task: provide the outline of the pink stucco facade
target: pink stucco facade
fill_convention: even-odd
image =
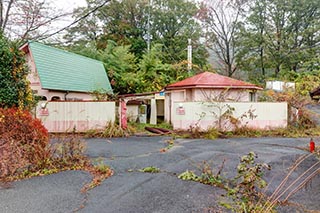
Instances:
[[[254,91],[245,89],[221,89],[199,88],[191,88],[185,89],[167,91],[165,97],[165,118],[166,122],[172,122],[172,113],[174,113],[174,109],[172,107],[175,102],[199,102],[203,101],[204,102],[216,101],[231,102],[229,101],[236,102],[255,102],[256,98],[256,94]]]

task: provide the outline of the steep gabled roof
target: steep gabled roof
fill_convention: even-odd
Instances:
[[[35,64],[40,80],[43,89],[68,91],[85,92],[92,92],[95,90],[103,90],[112,92],[111,86],[102,62],[79,55],[55,48],[36,42],[29,42],[20,49],[26,52],[30,52]]]
[[[221,75],[209,72],[204,72],[191,77],[190,77],[181,81],[169,85],[164,89],[169,90],[177,89],[196,88],[217,88],[222,89],[226,88],[235,89],[254,89],[259,90],[263,89],[253,84],[242,81]]]

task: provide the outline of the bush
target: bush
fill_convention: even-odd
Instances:
[[[214,139],[219,138],[220,134],[220,133],[216,128],[212,127],[208,128],[206,132],[204,134],[204,138],[213,140]]]
[[[49,144],[48,132],[38,119],[33,118],[30,112],[21,110],[14,108],[6,109],[0,108],[0,181],[9,181],[42,175],[47,175],[66,170],[83,170],[92,173],[92,181],[84,186],[82,191],[88,190],[100,184],[105,179],[112,175],[113,171],[106,165],[100,164],[97,166],[93,165],[88,157],[84,155],[85,146],[81,140],[73,135],[65,138],[57,138],[53,144]]]
[[[109,123],[108,121],[104,129],[100,130],[90,130],[86,132],[85,137],[90,137],[107,138],[122,137],[126,137],[132,134],[133,133],[133,129],[129,127],[126,129],[122,129],[119,125],[115,123],[110,121]]]
[[[18,107],[21,109],[30,109],[35,105],[35,101],[27,77],[29,71],[27,66],[25,64],[25,59],[24,54],[21,50],[20,52],[18,43],[11,42],[0,33],[0,90],[0,107]]]
[[[48,132],[38,119],[33,118],[30,112],[13,108],[6,109],[0,108],[0,136],[1,134],[0,143],[0,178],[5,176],[12,175],[19,169],[23,170],[25,168],[39,167],[44,163],[50,153],[48,149]]]

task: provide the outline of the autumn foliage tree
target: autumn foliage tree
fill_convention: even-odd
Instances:
[[[28,69],[25,64],[24,56],[16,43],[11,42],[0,33],[0,119],[0,179],[9,175],[15,174],[18,170],[23,168],[37,165],[45,160],[47,156],[48,132],[38,119],[35,119],[29,111],[34,105],[34,99],[27,79]]]
[[[23,54],[19,49],[18,45],[10,41],[1,34],[0,35],[0,91],[0,108],[18,107],[21,109],[28,109],[33,106],[34,100],[32,92],[29,86],[29,82],[27,80],[28,69],[25,64],[25,60]]]

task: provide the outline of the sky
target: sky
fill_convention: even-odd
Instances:
[[[52,1],[57,7],[63,9],[67,11],[73,11],[74,8],[82,6],[86,6],[86,1],[84,0],[55,0],[56,1]]]
[[[54,5],[59,11],[68,12],[72,13],[74,9],[78,7],[82,7],[86,6],[86,0],[51,0],[53,6]],[[67,26],[73,22],[75,20],[70,16],[68,17],[64,17],[62,20],[56,21],[52,24],[52,32],[54,32]],[[61,39],[65,31],[62,32],[57,35],[53,37],[57,38]]]

